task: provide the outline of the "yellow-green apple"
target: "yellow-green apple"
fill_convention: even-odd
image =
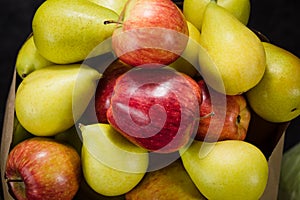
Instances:
[[[28,139],[15,146],[9,154],[7,160],[5,174],[5,178],[14,197],[19,200],[32,199],[41,199],[50,200],[57,199],[68,200],[74,197],[79,188],[81,177],[81,164],[80,157],[76,150],[70,146],[58,142],[52,139],[41,137],[36,137]]]
[[[109,109],[107,111],[107,118],[110,124],[133,143],[150,151],[162,153],[169,153],[174,152],[186,145],[194,135],[199,123],[199,105],[201,101],[201,91],[196,81],[187,75],[176,71],[170,68],[159,68],[153,69],[135,68],[117,78]]]
[[[196,186],[207,199],[224,200],[256,200],[260,198],[264,191],[268,180],[268,163],[264,155],[259,148],[250,143],[239,140],[227,140],[214,143],[209,143],[195,140],[188,149],[180,151],[184,167]]]
[[[212,0],[184,0],[183,3],[183,12],[186,19],[193,23],[200,31],[202,26],[203,17],[206,7],[210,1],[214,1]],[[244,24],[246,25],[248,22],[250,14],[250,1],[248,0],[216,0],[217,4],[223,7],[231,13],[239,20]]]
[[[144,176],[148,167],[149,156],[147,151],[131,143],[108,124],[95,123],[97,124],[85,125],[79,125],[82,134],[83,142],[82,152],[81,154],[83,174],[88,185],[95,191],[100,194],[107,196],[116,196],[124,194],[136,186]]]
[[[197,74],[199,70],[198,61],[198,50],[200,43],[200,33],[199,31],[191,22],[187,21],[188,28],[189,32],[189,39],[187,45],[180,58],[179,58],[169,65],[169,67],[171,67],[175,69],[180,72],[184,73],[192,77],[193,77]]]
[[[123,13],[117,27],[114,31],[112,37],[112,46],[115,53],[121,60],[130,65],[144,67],[161,67],[170,64],[178,58],[184,50],[188,41],[188,29],[187,24],[182,12],[172,0],[129,0],[126,5]]]
[[[108,66],[108,68],[104,71],[102,76],[99,81],[97,87],[95,94],[95,98],[94,103],[96,115],[97,119],[99,123],[108,123],[106,115],[107,110],[110,104],[110,100],[112,95],[114,86],[117,78],[122,74],[126,72],[132,68],[131,66],[126,64],[118,59]]]
[[[203,79],[198,82],[202,92],[202,102],[200,106],[200,120],[198,129],[196,137],[197,140],[203,140],[207,141],[212,142],[230,139],[241,140],[245,140],[251,116],[250,110],[248,109],[246,100],[243,95],[226,95],[218,92],[207,86]],[[213,104],[211,98],[214,98]]]
[[[270,43],[263,42],[263,44],[266,54],[267,65],[266,70],[262,79],[256,86],[246,93],[246,96],[249,102],[250,107],[261,117],[267,121],[276,123],[289,121],[300,115],[300,60],[297,56],[282,48]]]

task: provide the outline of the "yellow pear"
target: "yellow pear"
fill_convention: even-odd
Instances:
[[[16,67],[15,65],[18,74],[21,78],[25,78],[28,74],[37,69],[39,69],[46,66],[52,65],[53,63],[49,61],[42,56],[40,54],[37,50],[35,44],[34,45],[33,35],[30,35],[29,37],[24,43],[20,49],[17,56],[16,61]]]
[[[101,6],[105,7],[114,11],[119,15],[120,15],[125,6],[125,5],[128,0],[88,0],[95,3]]]
[[[233,95],[240,94],[247,91],[256,85],[261,79],[264,73],[266,66],[266,60],[263,46],[256,34],[244,25],[225,9],[212,1],[208,4],[204,16],[200,40],[203,47],[207,52],[214,64],[202,64],[202,55],[199,55],[199,61],[201,74],[209,85],[216,90],[225,93],[222,87],[224,85],[226,94]]]
[[[53,136],[68,129],[74,125],[73,110],[73,106],[78,115],[83,112],[94,93],[97,85],[97,81],[101,75],[95,69],[79,64],[74,64],[70,65],[55,65],[42,68],[31,73],[25,78],[23,80],[18,87],[15,100],[15,109],[17,117],[23,127],[32,134],[38,136]],[[75,88],[79,74],[80,76],[80,82],[82,86]]]
[[[80,123],[79,127],[82,133],[83,143],[81,158],[82,158],[82,168],[84,177],[87,183],[93,190],[102,195],[109,196],[118,196],[126,193],[135,187],[141,180],[147,171],[149,159],[147,151],[137,146],[130,142],[108,124],[93,124],[84,126]]]
[[[300,115],[300,60],[297,56],[282,48],[270,43],[263,42],[264,48],[265,48],[267,64],[266,71],[261,81],[256,86],[246,93],[248,101],[252,109],[261,117],[270,122],[285,122],[293,119]]]
[[[247,142],[239,140],[227,140],[214,143],[207,143],[195,140],[187,149],[180,150],[181,157],[184,167],[194,183],[202,194],[208,199],[221,200],[258,200],[265,190],[268,179],[268,163],[263,153],[255,146]]]
[[[194,184],[185,170],[182,163],[180,159],[179,159],[165,167],[154,171],[148,172],[143,179],[133,190],[129,191],[126,195],[126,200],[137,200],[141,199],[146,200],[151,200],[155,199],[164,200],[176,199],[185,200],[207,200],[201,194],[197,188]]]
[[[206,7],[209,3],[211,1],[215,1],[213,0],[184,0],[183,3],[183,12],[187,20],[191,21],[200,31],[202,25],[203,17]],[[250,14],[250,1],[248,0],[217,0],[217,4],[223,7],[227,10],[232,14],[245,25],[249,22],[248,21]]]
[[[48,0],[43,2],[34,15],[32,23],[32,28],[34,36],[34,41],[37,48],[41,55],[52,62],[60,64],[66,64],[78,62],[83,60],[91,53],[94,48],[111,36],[116,25],[113,23],[108,24],[104,23],[107,20],[118,20],[118,14],[109,9],[86,0],[78,0],[74,1],[70,0]],[[99,54],[106,53],[104,52],[99,52]]]
[[[188,28],[189,32],[189,39],[186,47],[181,56],[174,62],[169,65],[169,66],[178,71],[186,74],[192,77],[196,75],[197,74],[199,69],[198,62],[198,51],[200,40],[200,32],[191,22],[187,21]]]

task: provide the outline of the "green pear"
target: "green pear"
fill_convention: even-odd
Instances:
[[[198,51],[200,40],[200,32],[191,22],[187,21],[188,28],[189,32],[189,39],[186,47],[181,56],[174,62],[169,65],[171,67],[178,71],[186,74],[192,77],[195,76],[198,72],[199,67],[198,64]]]
[[[126,3],[129,0],[88,0],[95,3],[101,6],[105,7],[114,11],[119,15],[120,15],[124,8]]]
[[[110,20],[118,21],[118,14],[109,9],[86,0],[78,0],[74,1],[70,0],[47,0],[41,4],[35,13],[32,23],[32,28],[34,36],[34,41],[37,48],[41,55],[52,62],[60,64],[66,64],[78,62],[83,60],[89,56],[94,48],[111,36],[116,25],[115,23],[106,24],[105,21]],[[98,49],[97,49],[98,52],[93,52],[94,56],[106,53],[107,49]]]
[[[199,56],[200,71],[207,83],[209,85],[216,90],[231,95],[241,94],[247,91],[256,85],[261,79],[264,73],[266,66],[266,58],[264,48],[260,40],[253,31],[252,31],[238,20],[224,8],[212,1],[208,5],[204,16],[200,40],[203,47],[207,52],[211,59],[214,65],[204,65],[201,61],[203,56]],[[225,91],[222,89],[224,85]]]
[[[70,127],[72,128],[67,129],[67,130],[57,134],[54,137],[54,139],[61,142],[66,143],[70,145],[80,154],[81,154],[82,142],[82,141],[79,135],[75,126]]]
[[[34,136],[25,129],[20,123],[16,116],[14,116],[13,132],[13,136],[12,140],[11,147],[12,148],[18,144],[19,143],[29,138],[34,137]]]
[[[184,0],[183,3],[183,12],[187,20],[191,22],[200,30],[201,30],[204,14],[207,5],[208,5],[210,1],[215,1],[213,0]],[[236,17],[241,22],[246,25],[248,22],[250,14],[250,1],[248,0],[216,0],[217,4],[223,7]]]
[[[24,43],[21,47],[18,53],[16,60],[16,70],[18,74],[21,78],[25,78],[28,74],[37,69],[39,69],[46,66],[52,65],[53,63],[49,61],[42,56],[40,54],[37,50],[35,45],[34,42],[33,35],[30,35],[29,37]]]
[[[246,93],[246,96],[251,107],[259,116],[268,121],[273,122],[285,122],[293,119],[300,115],[300,59],[290,52],[273,44],[264,42],[263,43],[265,49],[267,64],[266,71],[261,81],[256,86]]]
[[[239,140],[227,140],[214,143],[207,143],[195,140],[188,149],[183,149],[180,151],[183,164],[187,172],[197,187],[207,199],[222,200],[256,200],[260,198],[264,191],[268,180],[268,163],[263,153],[255,146],[247,142]]]
[[[76,111],[76,114],[82,113],[95,92],[97,82],[101,75],[94,69],[84,65],[76,64],[68,65],[53,65],[36,70],[29,74],[19,85],[16,93],[15,106],[16,115],[24,128],[32,134],[38,136],[53,136],[68,129],[74,125],[74,121],[73,112]],[[80,81],[81,86],[76,87],[76,81]]]
[[[85,179],[89,186],[99,194],[107,196],[116,196],[125,194],[136,186],[144,176],[147,170],[149,159],[148,152],[130,142],[108,124],[100,124],[96,124],[86,125],[87,126],[81,125],[79,126],[82,132],[83,144],[81,157],[82,159],[82,166]]]
[[[202,196],[198,189],[194,184],[185,170],[180,159],[178,159],[169,165],[165,167],[155,171],[148,172],[143,179],[133,190],[129,191],[126,195],[126,200],[137,200],[141,199],[146,200],[152,200],[156,199],[163,200],[177,199],[184,200],[205,200],[206,198]]]

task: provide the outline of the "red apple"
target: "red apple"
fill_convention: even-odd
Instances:
[[[49,138],[35,137],[36,138],[27,139],[15,146],[9,154],[6,165],[5,177],[14,197],[19,200],[42,200],[51,200],[55,199],[68,200],[72,199],[75,195],[79,188],[81,177],[81,164],[80,157],[76,150],[72,147]]]
[[[128,139],[135,144],[150,151],[161,153],[170,153],[178,150],[189,143],[190,139],[195,135],[199,122],[199,105],[201,101],[201,91],[196,81],[186,75],[167,68],[150,69],[136,68],[122,75],[117,79],[111,99],[111,104],[107,112],[107,119],[112,126]]]
[[[200,120],[198,129],[197,134],[195,139],[200,140],[204,140],[210,142],[225,140],[230,139],[241,140],[245,139],[250,121],[250,110],[248,109],[246,99],[241,95],[226,95],[213,90],[209,88],[204,81],[205,80],[200,80],[198,83],[202,91],[202,103],[200,106]],[[212,98],[214,98],[214,102],[212,104]]]
[[[129,0],[128,1],[124,9],[119,23],[112,36],[112,46],[114,51],[119,58],[126,63],[133,66],[148,67],[161,67],[170,64],[178,58],[184,50],[188,41],[188,30],[187,23],[182,12],[172,0]]]
[[[126,72],[132,68],[132,67],[119,60],[116,60],[110,65],[108,67],[103,73],[103,75],[99,81],[98,84],[95,94],[95,99],[94,103],[96,115],[97,119],[99,123],[108,123],[106,116],[106,114],[107,110],[110,105],[110,101],[115,83],[116,79],[122,74]]]

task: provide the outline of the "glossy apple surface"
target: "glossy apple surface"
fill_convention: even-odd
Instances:
[[[58,142],[54,140],[40,137],[35,137],[24,141],[15,146],[9,154],[7,161],[5,175],[6,180],[12,192],[16,198],[20,200],[31,199],[41,199],[50,200],[57,199],[68,200],[73,198],[78,190],[81,179],[81,164],[80,157],[74,148]]]
[[[188,41],[188,29],[186,21],[181,11],[173,1],[169,0],[129,0],[126,5],[122,16],[117,28],[115,30],[112,37],[112,47],[118,57],[126,63],[133,66],[148,67],[161,67],[171,63],[177,59],[184,50]]]
[[[95,99],[94,103],[97,119],[99,123],[108,123],[106,116],[106,114],[107,110],[110,105],[110,101],[113,91],[114,86],[117,78],[122,74],[126,72],[132,68],[132,67],[119,60],[116,60],[105,70],[103,74],[98,83],[97,88],[95,94]]]
[[[187,144],[196,131],[199,121],[199,104],[201,100],[201,91],[196,81],[184,74],[171,69],[162,68],[154,69],[147,69],[139,68],[128,72],[120,76],[117,80],[111,100],[111,104],[107,112],[107,118],[110,124],[133,143],[148,150],[163,153],[168,153],[176,151]]]
[[[246,100],[244,96],[240,95],[225,95],[216,91],[209,89],[203,79],[198,82],[202,92],[202,103],[200,106],[200,116],[201,116],[197,133],[196,138],[197,140],[214,141],[218,141],[230,139],[241,140],[245,140],[251,116],[250,110],[248,109]],[[211,96],[216,100],[212,104]]]

